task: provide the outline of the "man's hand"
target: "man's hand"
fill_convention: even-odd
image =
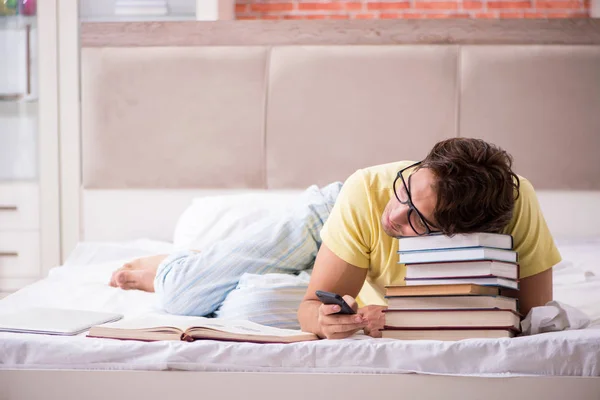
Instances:
[[[321,304],[318,313],[318,326],[323,338],[330,339],[342,339],[350,336],[359,330],[363,329],[367,326],[367,322],[363,315],[359,313],[351,315],[345,314],[335,314],[340,311],[340,306],[334,305]],[[350,307],[356,311],[358,306],[355,300],[352,296],[346,295],[342,297]]]
[[[365,334],[371,336],[375,338],[382,338],[381,329],[383,329],[385,322],[385,314],[383,310],[387,309],[387,306],[371,305],[360,308],[357,314],[362,316],[364,321],[366,321],[366,325],[363,329]]]
[[[343,315],[335,314],[340,310],[331,305],[323,305],[316,295],[317,290],[326,291],[343,295],[344,300],[356,311],[358,307],[354,299],[359,293],[367,275],[367,269],[357,267],[346,262],[331,251],[326,245],[322,243],[316,258],[308,288],[303,300],[299,307],[298,314],[298,320],[303,331],[315,333],[321,338],[336,339],[350,336],[367,325],[360,314],[350,315]]]

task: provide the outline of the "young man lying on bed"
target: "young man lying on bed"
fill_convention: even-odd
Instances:
[[[440,232],[448,235],[473,232],[504,232],[513,236],[515,250],[519,252],[521,287],[519,298],[521,310],[525,315],[532,307],[543,305],[552,299],[552,267],[561,260],[538,204],[533,187],[527,180],[514,174],[510,155],[497,147],[477,139],[455,138],[437,143],[424,160],[419,163],[404,161],[358,170],[342,184],[335,183],[319,189],[314,186],[306,190],[286,215],[252,224],[237,234],[198,252],[184,251],[169,255],[138,259],[113,273],[110,284],[125,289],[138,289],[156,292],[164,309],[173,314],[209,315],[218,309],[244,273],[296,273],[314,266],[308,289],[298,311],[298,319],[303,330],[316,333],[323,338],[345,338],[362,329],[368,334],[377,338],[383,325],[384,286],[403,283],[405,266],[397,263],[397,238]],[[333,315],[339,310],[333,305],[324,305],[315,296],[316,289],[338,293],[359,312],[355,315]]]

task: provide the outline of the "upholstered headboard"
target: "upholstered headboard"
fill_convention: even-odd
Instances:
[[[352,46],[335,45],[329,46],[239,46],[92,48],[82,49],[82,74],[83,185],[87,188],[297,188],[343,179],[358,168],[396,160],[422,158],[435,142],[448,137],[479,137],[502,146],[514,155],[516,170],[540,189],[600,189],[600,46],[440,45],[408,45]]]
[[[460,21],[443,31],[439,26],[399,22],[360,26],[355,21],[346,25],[309,25],[235,22],[224,39],[220,23],[86,24],[82,27],[81,76],[81,186],[84,191],[191,189],[297,189],[344,179],[357,168],[403,159],[421,159],[436,141],[450,137],[478,137],[500,145],[514,155],[516,172],[529,178],[538,190],[600,191],[600,23],[536,21],[534,31],[523,22],[492,23],[488,33],[482,22]]]

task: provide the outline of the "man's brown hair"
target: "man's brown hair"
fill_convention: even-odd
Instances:
[[[437,193],[437,204],[433,214],[438,228],[446,235],[476,232],[500,232],[511,220],[514,206],[519,190],[519,179],[512,169],[512,157],[503,149],[479,139],[463,138],[452,138],[437,143],[418,168],[429,168],[437,178],[434,188]]]

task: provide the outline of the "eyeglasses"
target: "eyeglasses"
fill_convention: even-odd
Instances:
[[[408,214],[408,221],[410,226],[417,236],[422,236],[434,233],[439,231],[434,231],[431,227],[432,224],[427,222],[426,218],[422,214],[413,204],[409,188],[402,174],[407,170],[416,167],[422,163],[419,161],[399,171],[394,181],[393,185],[394,195],[401,204],[405,204],[409,207]]]

